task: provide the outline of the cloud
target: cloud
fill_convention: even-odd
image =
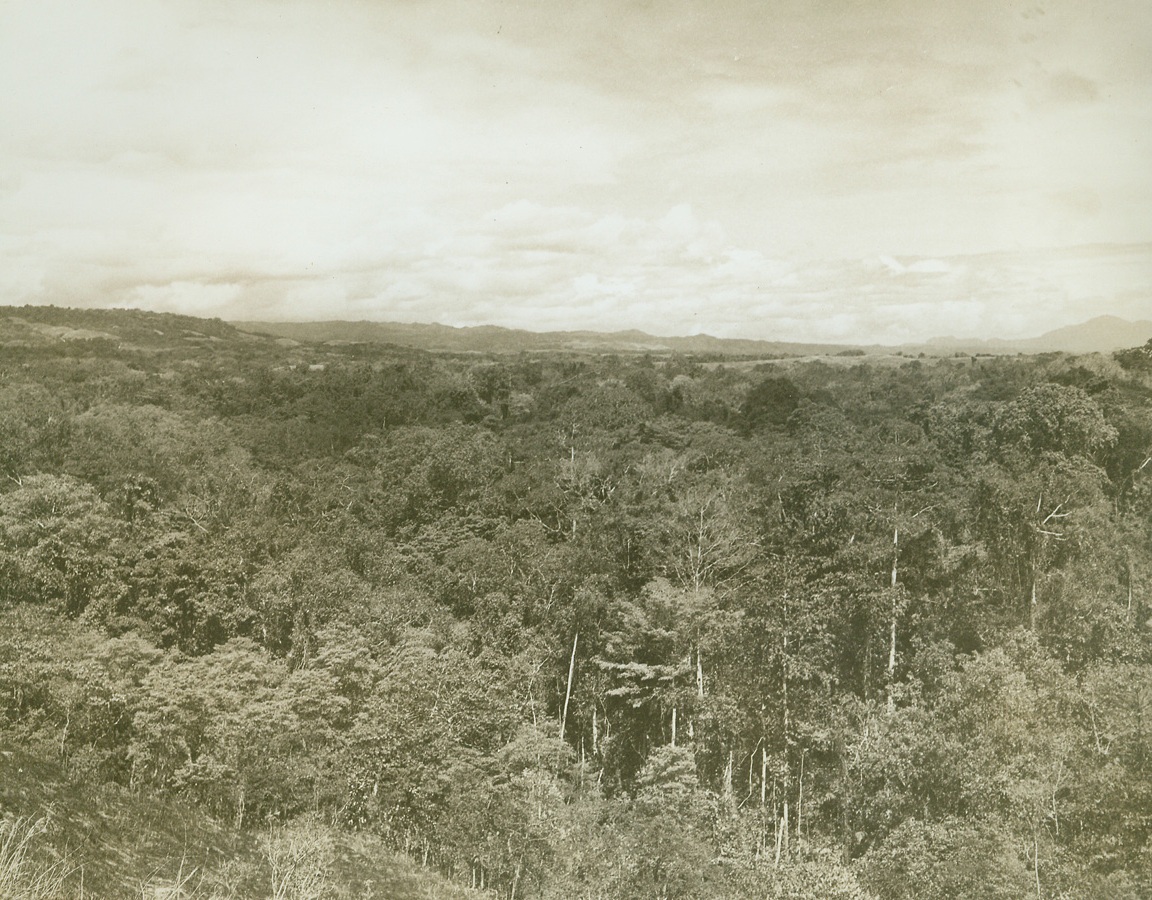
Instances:
[[[798,340],[902,342],[941,334],[1027,336],[1046,330],[1054,321],[1069,322],[1088,317],[1102,292],[1138,291],[1152,259],[1152,248],[1145,245],[1102,253],[1093,249],[939,258],[820,260],[795,263],[736,246],[711,222],[678,208],[650,218],[618,217],[607,223],[588,210],[518,204],[512,229],[508,210],[492,212],[422,253],[395,258],[387,268],[364,273],[355,287],[337,272],[309,282],[280,284],[287,306],[296,316],[396,319],[466,325],[492,322],[512,327],[621,329],[636,328],[666,334],[702,331],[723,336],[756,336]],[[694,247],[716,241],[713,253],[702,257]],[[611,245],[589,235],[613,234]]]
[[[131,291],[126,306],[151,310],[180,312],[187,314],[213,317],[225,314],[233,307],[243,292],[243,286],[238,284],[212,284],[179,281],[161,285],[139,285]]]
[[[1070,71],[1060,71],[1049,78],[1047,86],[1047,96],[1055,102],[1072,104],[1089,103],[1097,100],[1100,95],[1099,85],[1094,81]]]
[[[534,329],[640,329],[663,334],[704,332],[731,337],[894,343],[944,334],[1026,336],[1045,330],[1056,320],[1084,319],[1102,294],[1136,294],[1152,266],[1152,247],[1020,252],[946,257],[881,254],[876,257],[798,260],[741,245],[716,221],[683,202],[645,216],[521,198],[466,218],[426,215],[375,219],[370,203],[354,221],[355,192],[340,181],[315,183],[318,198],[305,217],[292,214],[299,188],[252,194],[244,181],[223,177],[216,189],[189,203],[181,217],[158,230],[152,250],[134,259],[130,250],[144,239],[129,220],[94,244],[86,231],[55,237],[54,249],[74,242],[72,257],[37,269],[28,240],[0,242],[0,288],[18,302],[61,302],[142,307],[241,318],[336,318],[442,322],[457,325],[496,324]],[[197,176],[186,185],[190,192],[207,184]]]
[[[1145,165],[1151,125],[1148,7],[1116,0],[1124,15],[1100,16],[1072,0],[1053,0],[1045,17],[1022,17],[1031,5],[980,0],[936,4],[702,3],[498,2],[345,3],[94,0],[0,6],[0,301],[148,305],[258,317],[369,317],[546,327],[640,327],[649,330],[868,339],[1046,326],[1051,311],[1084,318],[1102,304],[1130,304],[1148,278],[1147,253],[1123,248],[1152,239],[1152,171]],[[1108,242],[1120,247],[1100,258],[1077,248]]]

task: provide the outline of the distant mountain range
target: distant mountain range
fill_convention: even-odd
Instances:
[[[413,324],[361,321],[281,322],[225,321],[141,310],[0,306],[0,345],[41,345],[65,341],[115,341],[119,346],[157,349],[177,343],[216,346],[275,340],[281,344],[385,344],[417,350],[462,353],[569,352],[614,353],[674,353],[768,359],[807,357],[891,357],[902,355],[950,356],[960,354],[1106,353],[1143,345],[1152,338],[1152,320],[1129,321],[1113,316],[1100,316],[1078,325],[1055,329],[1035,338],[1022,340],[937,338],[925,343],[896,346],[829,344],[719,338],[706,335],[663,337],[639,331],[600,332],[588,331],[536,332],[492,326],[454,327],[436,324]]]
[[[958,349],[967,352],[1016,353],[1066,352],[1071,353],[1109,352],[1142,345],[1152,338],[1152,321],[1144,320],[1133,322],[1115,316],[1103,315],[1080,324],[1056,329],[1032,339],[1020,340],[935,338],[926,345],[938,351]]]
[[[558,351],[615,353],[674,352],[697,354],[796,356],[860,351],[848,345],[839,345],[716,338],[708,335],[661,337],[636,330],[612,332],[577,331],[537,332],[493,326],[454,327],[437,324],[416,324],[381,322],[322,321],[318,322],[234,322],[237,328],[305,342],[338,343],[387,343],[435,351],[495,353],[530,351]]]
[[[957,353],[1025,354],[1047,352],[1089,353],[1108,352],[1142,345],[1152,337],[1152,320],[1132,322],[1113,316],[1101,316],[1078,325],[1059,328],[1035,338],[1022,340],[937,338],[925,343],[896,346],[829,344],[718,338],[707,335],[661,337],[634,330],[615,332],[572,331],[566,332],[536,332],[491,326],[455,327],[442,325],[359,321],[281,322],[233,322],[238,328],[302,342],[337,343],[386,343],[434,351],[492,353],[530,351],[615,352],[619,353],[662,352],[772,357],[793,356],[875,355],[922,352],[931,355],[951,355]]]

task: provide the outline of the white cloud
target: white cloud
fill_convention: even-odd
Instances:
[[[1057,0],[1044,24],[1024,19],[987,0],[899,10],[783,3],[767,17],[760,4],[650,9],[609,3],[367,3],[80,0],[0,2],[0,301],[148,305],[244,316],[374,317],[553,327],[619,327],[835,339],[1044,330],[1055,314],[1075,320],[1101,311],[1140,312],[1152,266],[1144,241],[1152,240],[1152,170],[1145,164],[1152,122],[1146,5],[1130,4],[1115,18],[1097,16],[1071,0]],[[1115,243],[1103,254],[1076,248]]]
[[[130,307],[214,317],[225,314],[232,308],[243,292],[243,286],[236,284],[208,284],[193,282],[173,282],[166,285],[140,285],[133,290],[126,305]]]
[[[921,274],[947,274],[951,272],[952,268],[949,264],[942,260],[936,259],[925,259],[917,262],[908,267],[908,271]]]

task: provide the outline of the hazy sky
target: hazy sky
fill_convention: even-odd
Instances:
[[[605,330],[638,327],[655,333],[893,342],[939,335],[1024,337],[1103,313],[1152,319],[1152,4],[1145,0],[803,0],[523,0],[0,0],[0,304],[130,306],[233,318],[346,318]]]

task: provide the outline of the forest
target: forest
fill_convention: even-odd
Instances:
[[[0,308],[0,894],[17,898],[488,898],[492,900],[1056,900],[1138,900],[1152,896],[1152,343],[1113,354],[756,359],[712,353],[432,352],[376,343],[295,341],[241,330],[221,321],[142,312]],[[364,874],[383,859],[407,873],[403,890]],[[137,851],[162,830],[185,835],[149,858]]]

